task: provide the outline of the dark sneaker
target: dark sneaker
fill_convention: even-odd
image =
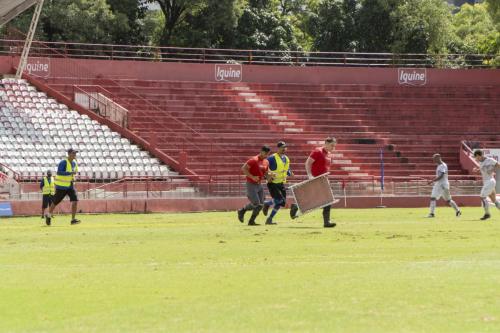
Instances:
[[[324,227],[327,228],[332,228],[336,226],[336,223],[332,222],[326,222],[328,223],[324,223]]]
[[[428,218],[434,218],[435,216],[435,214],[433,213],[429,213],[427,217]]]
[[[243,209],[238,210],[238,219],[242,224],[244,221],[245,209],[241,208]]]
[[[298,206],[296,204],[292,204],[290,210],[290,217],[293,219],[297,218]]]
[[[274,222],[273,223],[272,218],[269,217],[269,219],[268,217],[265,224],[268,225],[274,225],[278,224]]]
[[[71,219],[71,225],[75,225],[81,223],[81,221],[77,219],[73,219],[72,221]]]
[[[254,222],[248,222],[248,225],[251,226],[256,226],[261,225]]]
[[[482,220],[486,220],[490,218],[491,217],[490,214],[486,214],[481,218],[479,219]]]
[[[45,218],[45,222],[47,226],[50,226],[51,224],[51,217],[47,216]]]
[[[263,208],[262,209],[262,213],[266,216],[267,216],[269,208],[270,208],[270,205],[264,204]]]
[[[462,214],[460,210],[456,212],[456,217],[460,217]]]

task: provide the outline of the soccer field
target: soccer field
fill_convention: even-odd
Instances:
[[[57,216],[50,227],[43,226],[41,218],[15,218],[0,220],[0,332],[385,332],[500,332],[500,214],[494,209],[492,219],[484,222],[477,219],[484,213],[478,208],[465,208],[461,218],[455,218],[451,208],[438,208],[436,219],[426,219],[427,209],[332,210],[332,214],[338,226],[332,229],[323,229],[319,211],[293,221],[287,219],[288,211],[279,212],[276,225],[250,227],[237,222],[236,213],[213,213],[81,216],[82,225],[69,226],[69,217]]]

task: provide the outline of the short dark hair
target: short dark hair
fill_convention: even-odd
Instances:
[[[474,156],[483,156],[483,151],[479,149],[478,149],[474,151]]]
[[[335,137],[328,137],[325,139],[325,143],[336,143],[336,141],[337,141]]]
[[[271,150],[269,146],[265,145],[263,147],[262,145],[261,151],[265,152],[267,152],[265,153],[270,152],[270,150]]]

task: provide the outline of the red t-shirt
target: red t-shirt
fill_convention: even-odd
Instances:
[[[249,173],[252,175],[257,176],[260,178],[258,182],[256,182],[252,179],[248,177],[246,177],[247,182],[258,184],[263,178],[269,167],[269,163],[267,159],[268,158],[262,158],[258,155],[249,159],[246,163],[249,167]]]
[[[311,167],[311,172],[313,177],[315,177],[321,175],[325,173],[329,173],[329,171],[331,163],[331,156],[329,152],[324,149],[325,148],[319,147],[321,148],[317,148],[311,152],[310,157],[315,160],[314,161]]]

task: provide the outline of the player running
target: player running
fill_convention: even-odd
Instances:
[[[436,177],[428,182],[430,184],[434,183],[434,184],[431,196],[429,218],[435,217],[435,210],[437,201],[441,197],[454,209],[457,217],[461,216],[461,211],[457,205],[452,199],[450,192],[450,185],[448,179],[448,168],[446,164],[442,160],[441,155],[437,153],[433,155],[433,161],[437,164],[436,173]]]
[[[273,176],[267,184],[268,190],[273,200],[265,201],[262,213],[267,216],[269,208],[273,205],[273,208],[266,221],[266,224],[270,225],[277,224],[273,220],[273,218],[277,213],[280,208],[285,206],[286,202],[286,189],[285,185],[288,176],[292,176],[293,174],[290,168],[290,160],[286,154],[287,145],[283,140],[277,143],[278,151],[274,154],[267,158],[269,162],[269,169]]]
[[[496,197],[496,181],[494,177],[495,171],[500,169],[499,165],[497,161],[489,157],[485,157],[483,151],[478,149],[474,151],[474,158],[479,164],[479,168],[474,168],[473,171],[476,172],[480,171],[483,179],[483,186],[480,194],[482,205],[484,209],[485,213],[481,220],[486,220],[491,217],[489,209],[489,204],[487,200],[488,196],[498,209],[500,209],[500,203]]]

